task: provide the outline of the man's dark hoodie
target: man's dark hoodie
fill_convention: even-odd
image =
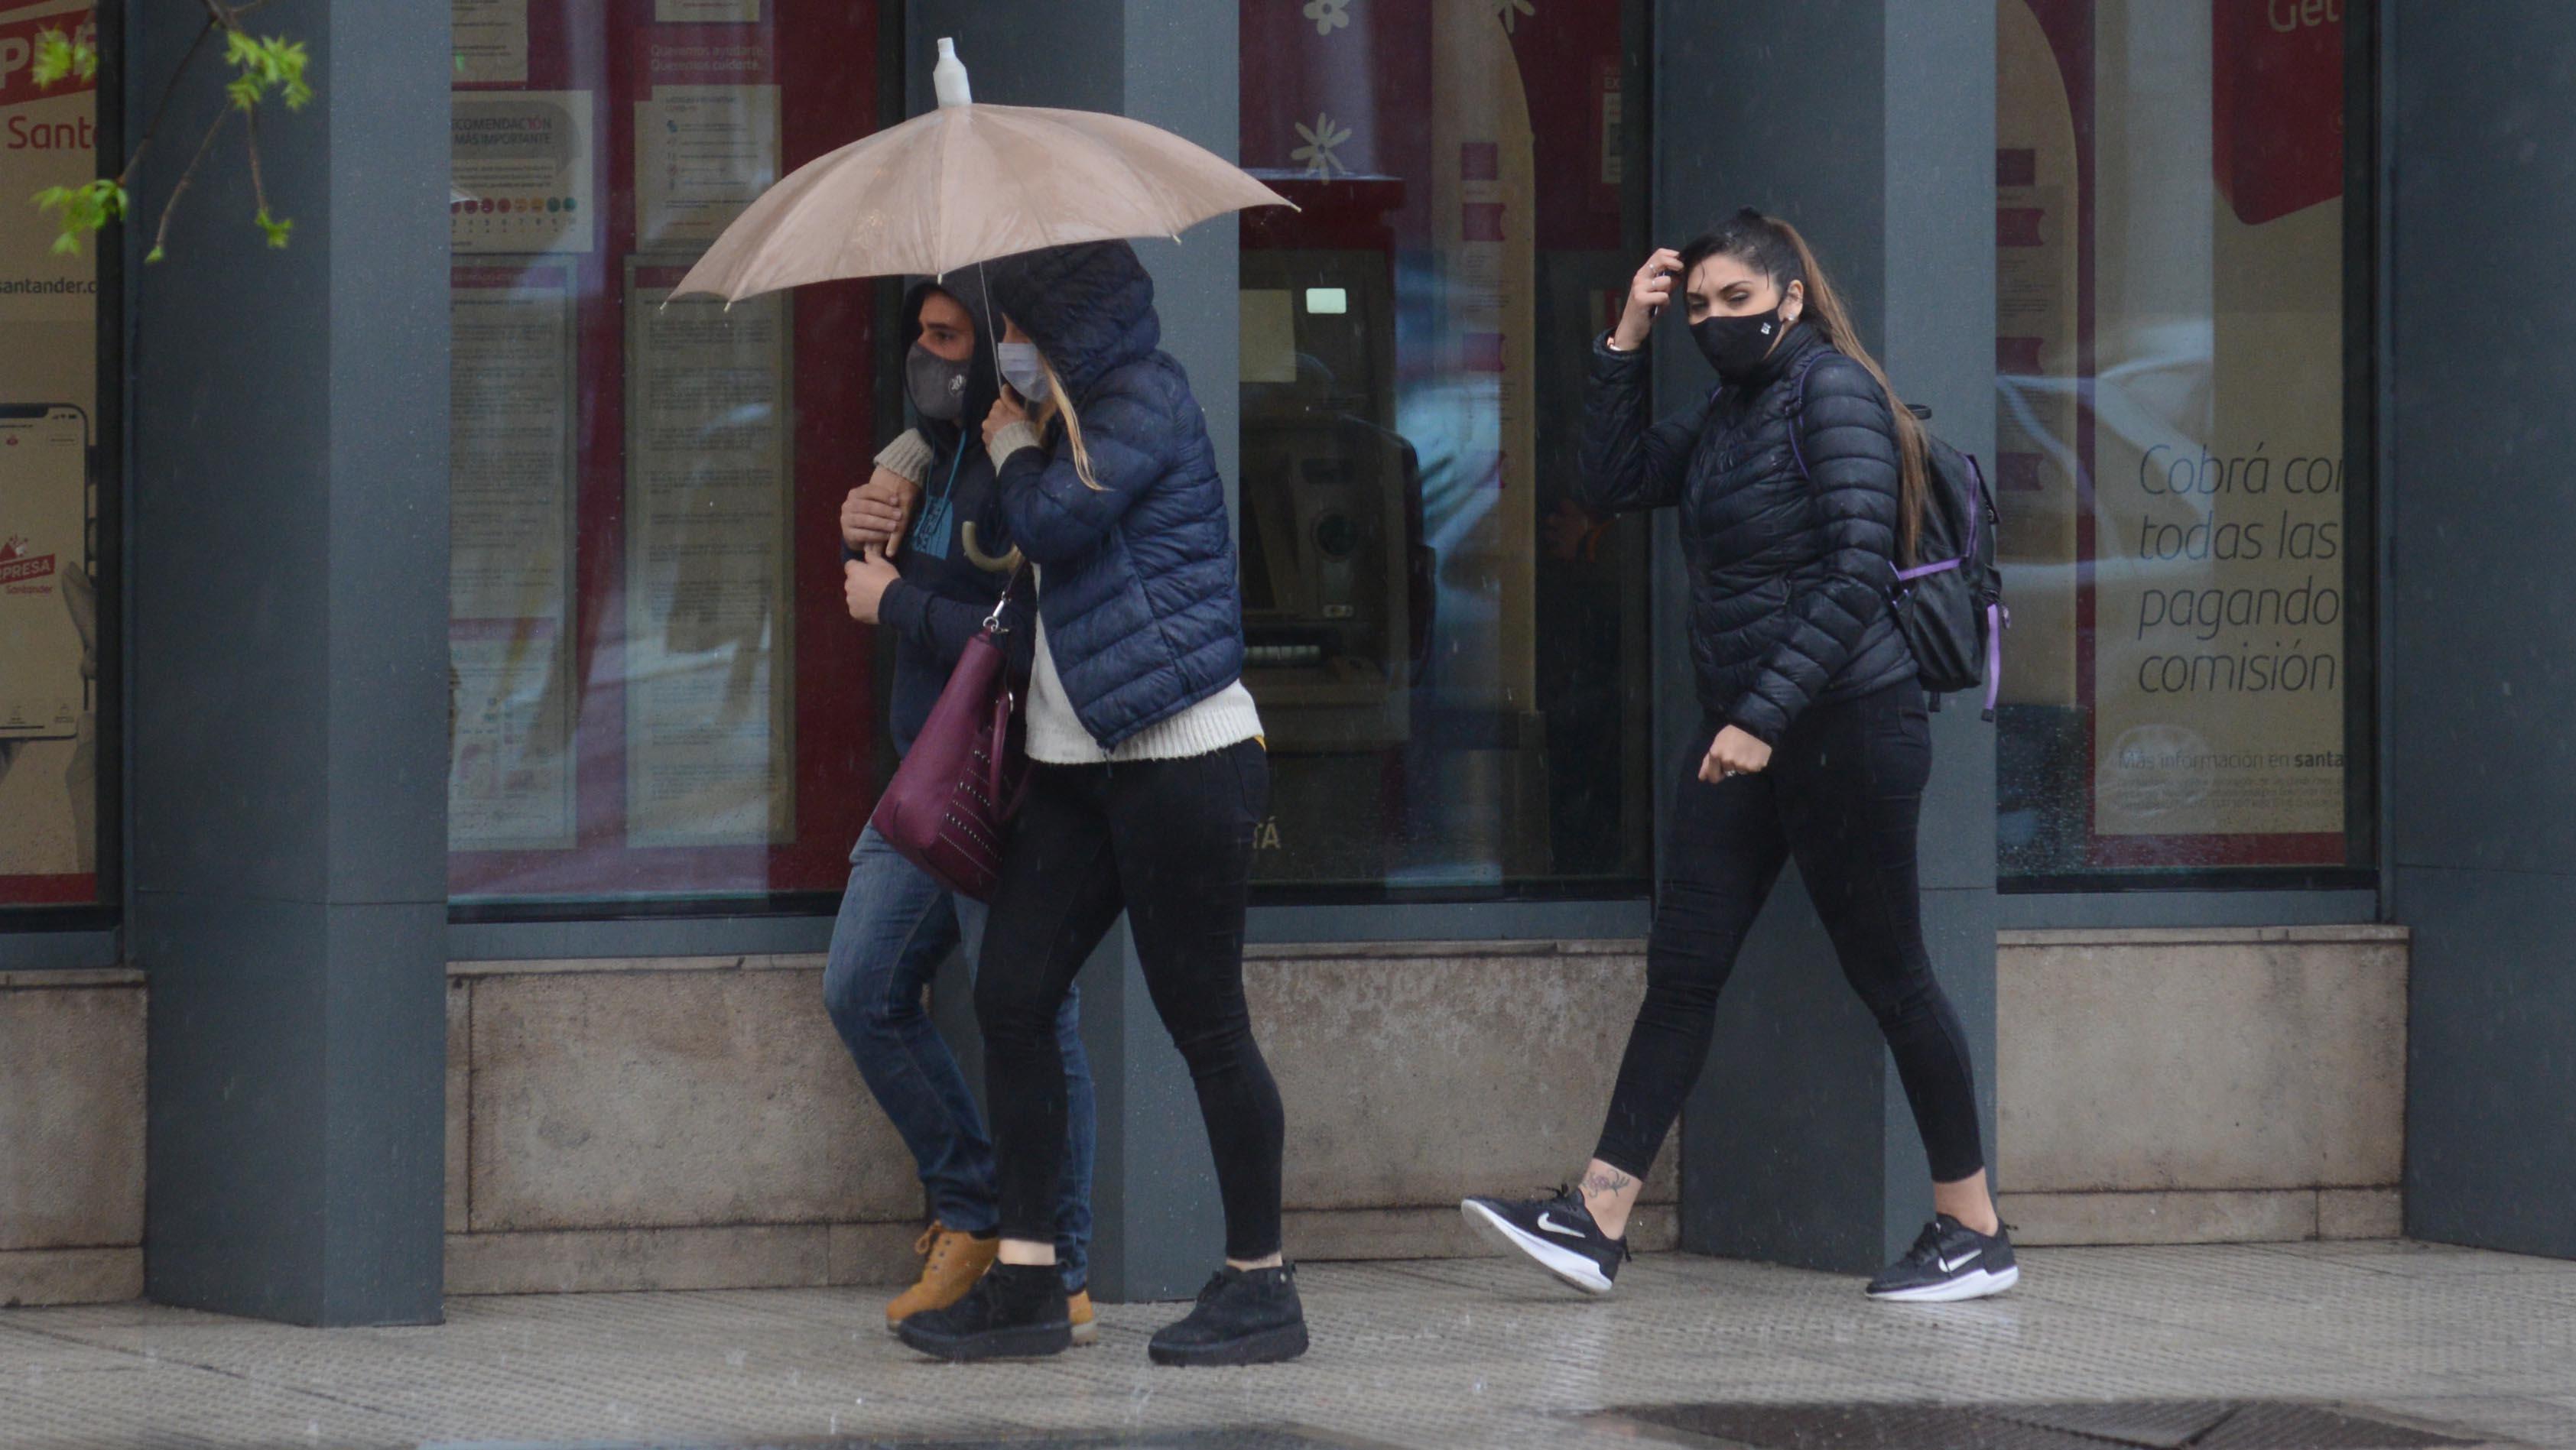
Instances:
[[[982,443],[981,427],[1001,388],[992,357],[994,331],[977,276],[961,272],[944,284],[918,283],[905,294],[898,331],[908,349],[919,337],[922,305],[935,290],[953,297],[973,316],[976,338],[963,410],[955,421],[916,419],[915,429],[932,452],[921,479],[922,501],[912,533],[893,557],[902,577],[885,590],[879,616],[896,651],[890,725],[898,752],[907,752],[943,689],[964,647],[982,627],[1006,583],[1006,576],[979,568],[967,555],[962,532],[967,521],[975,522],[980,549],[990,557],[1008,553],[1008,541],[998,520],[993,469]],[[1031,621],[1024,603],[1009,611],[1006,641],[1015,672],[1025,678],[1033,648]]]

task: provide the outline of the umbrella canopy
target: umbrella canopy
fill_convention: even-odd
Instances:
[[[1045,247],[1106,239],[1172,235],[1222,212],[1287,201],[1231,163],[1167,131],[1129,118],[1085,111],[974,104],[950,40],[939,40],[938,109],[814,159],[769,188],[729,226],[671,294],[708,293],[734,300],[815,281],[902,274],[939,275],[978,262]]]

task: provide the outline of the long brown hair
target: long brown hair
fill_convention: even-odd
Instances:
[[[1900,565],[1914,563],[1928,483],[1928,456],[1923,426],[1897,397],[1883,369],[1862,343],[1844,303],[1802,235],[1788,222],[1748,207],[1691,242],[1680,254],[1685,282],[1701,261],[1712,255],[1726,255],[1769,277],[1784,296],[1791,281],[1804,281],[1805,319],[1813,322],[1830,346],[1860,364],[1883,390],[1889,406],[1900,455]]]

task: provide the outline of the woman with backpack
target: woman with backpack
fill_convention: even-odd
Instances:
[[[1579,1187],[1541,1200],[1468,1199],[1461,1208],[1479,1234],[1590,1293],[1610,1292],[1642,1182],[1711,1050],[1717,997],[1784,862],[1795,859],[1851,985],[1873,1012],[1893,1054],[1930,1161],[1936,1214],[1909,1252],[1867,1286],[1872,1298],[1930,1302],[1984,1297],[2013,1287],[2019,1270],[1988,1191],[1971,1059],[1961,1024],[1932,972],[1920,922],[1916,826],[1931,759],[1926,699],[1891,601],[1923,528],[1928,440],[1867,352],[1804,239],[1786,222],[1746,209],[1678,251],[1657,250],[1636,274],[1619,324],[1592,346],[1578,499],[1598,511],[1678,508],[1691,585],[1689,638],[1703,723],[1673,798],[1644,999],[1624,1054],[1601,1137]],[[1650,419],[1646,340],[1679,289],[1692,335],[1722,386],[1661,423]]]
[[[957,1361],[1056,1354],[1068,1344],[1067,1305],[1051,1229],[1065,1119],[1065,1070],[1052,1024],[1077,973],[1123,910],[1152,1001],[1189,1068],[1209,1139],[1225,1221],[1225,1259],[1187,1316],[1151,1337],[1150,1358],[1166,1365],[1242,1365],[1293,1359],[1309,1342],[1293,1272],[1281,1256],[1283,1105],[1252,1031],[1243,986],[1244,923],[1254,831],[1268,810],[1269,777],[1257,708],[1240,680],[1244,651],[1232,529],[1205,422],[1180,364],[1161,351],[1151,281],[1125,241],[1057,247],[991,265],[990,296],[1007,323],[996,356],[1009,389],[983,421],[1003,526],[1037,571],[1038,615],[1026,737],[1032,779],[999,868],[976,988],[998,1165],[1002,1238],[997,1265],[955,1306],[906,1319],[897,1333],[921,1352]]]

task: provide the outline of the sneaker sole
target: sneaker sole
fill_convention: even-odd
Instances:
[[[1149,1357],[1155,1364],[1172,1367],[1248,1366],[1283,1362],[1301,1357],[1309,1347],[1309,1334],[1303,1321],[1210,1346],[1174,1347],[1156,1343],[1149,1344]]]
[[[1054,1356],[1072,1347],[1070,1328],[1063,1324],[992,1331],[983,1334],[953,1339],[931,1335],[913,1328],[908,1321],[896,1329],[897,1336],[907,1347],[932,1358],[954,1363],[967,1363],[1007,1359],[1034,1359]]]
[[[1507,1251],[1517,1251],[1566,1284],[1595,1296],[1608,1295],[1615,1286],[1590,1259],[1522,1231],[1496,1212],[1473,1200],[1462,1201],[1461,1210],[1470,1228],[1484,1241]]]
[[[1869,1291],[1868,1298],[1882,1302],[1923,1303],[1963,1302],[1998,1295],[2015,1287],[2020,1279],[2017,1264],[1998,1273],[1978,1270],[1941,1283],[1909,1289],[1886,1291]]]
[[[1099,1341],[1099,1329],[1096,1321],[1073,1324],[1070,1329],[1070,1344],[1074,1347],[1088,1347],[1096,1345]]]

